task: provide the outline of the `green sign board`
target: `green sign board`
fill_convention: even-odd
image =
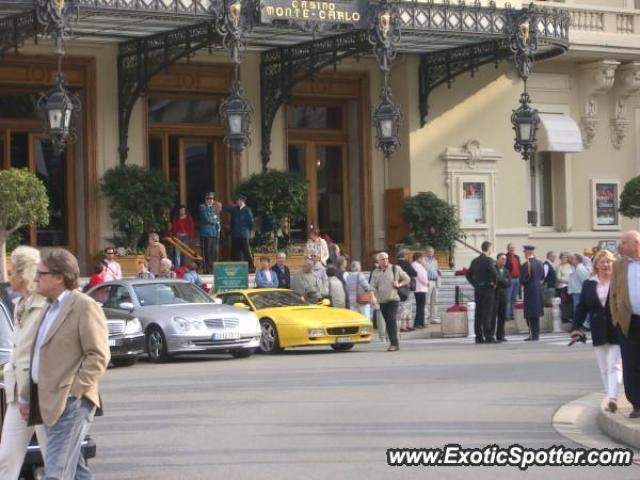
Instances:
[[[248,262],[216,262],[214,265],[214,281],[216,293],[232,290],[243,289],[248,288]]]

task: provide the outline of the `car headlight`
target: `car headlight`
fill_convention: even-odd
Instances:
[[[173,319],[173,323],[175,327],[179,330],[184,331],[188,331],[190,326],[188,320],[182,317],[174,317]]]
[[[142,331],[142,327],[139,319],[137,318],[133,318],[127,322],[125,327],[124,332],[125,335],[129,335],[137,333],[139,333]]]
[[[372,327],[368,325],[364,326],[361,326],[360,331],[360,333],[364,335],[368,335],[372,333]]]
[[[322,328],[318,329],[309,329],[308,332],[308,336],[311,337],[321,337],[325,335],[324,329],[320,329]]]

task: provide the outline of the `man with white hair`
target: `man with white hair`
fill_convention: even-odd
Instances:
[[[313,270],[313,262],[310,260],[305,260],[301,269],[292,276],[291,283],[291,287],[294,292],[304,299],[311,302],[317,302],[323,297],[322,288],[318,277]]]
[[[624,233],[621,238],[618,249],[621,256],[620,260],[614,263],[610,291],[610,306],[613,323],[618,329],[623,369],[623,379],[625,390],[625,395],[633,407],[630,418],[640,418],[640,232],[633,230]]]
[[[397,315],[400,299],[398,292],[399,288],[409,285],[410,281],[410,277],[400,268],[395,265],[391,265],[389,261],[389,255],[385,252],[381,252],[376,256],[378,265],[371,275],[370,284],[374,291],[380,307],[381,312],[384,318],[390,343],[387,351],[391,352],[399,350],[399,345],[397,331]]]

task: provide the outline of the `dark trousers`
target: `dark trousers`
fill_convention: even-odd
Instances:
[[[476,339],[483,340],[493,339],[495,330],[494,304],[495,302],[495,289],[488,287],[477,287],[474,295],[476,305],[475,309],[474,328]]]
[[[494,308],[495,316],[497,320],[496,329],[496,339],[505,339],[505,326],[506,314],[507,298],[505,289],[500,289],[496,289],[496,295]]]
[[[249,264],[249,268],[255,269],[252,253],[251,252],[248,238],[236,237],[232,237],[231,242],[231,250],[232,260],[237,261],[247,261]]]
[[[530,338],[537,340],[539,339],[540,327],[540,321],[539,317],[534,317],[532,318],[526,318],[527,325],[529,326],[530,334]]]
[[[621,352],[623,374],[623,380],[626,397],[633,406],[634,409],[640,409],[640,317],[633,315],[631,321],[627,337],[623,333],[618,326],[618,333]]]
[[[218,237],[200,237],[200,240],[203,258],[204,258],[204,271],[207,273],[213,273],[213,265],[218,259],[219,241]]]
[[[416,305],[416,312],[414,322],[414,327],[420,326],[424,326],[425,311],[426,301],[427,292],[414,292]]]
[[[384,318],[386,327],[387,335],[392,346],[399,346],[397,328],[397,315],[399,304],[399,302],[395,301],[380,303],[380,310]]]

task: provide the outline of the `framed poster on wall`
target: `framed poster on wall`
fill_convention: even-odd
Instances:
[[[462,225],[473,226],[483,225],[487,223],[486,214],[486,194],[484,182],[462,182]]]
[[[592,179],[592,226],[593,230],[617,230],[621,229],[618,209],[619,207],[619,191],[620,183],[616,180],[598,180]]]

